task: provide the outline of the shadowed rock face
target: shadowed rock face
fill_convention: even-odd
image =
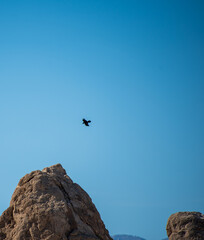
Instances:
[[[41,171],[34,171],[24,176],[19,182],[17,187],[14,192],[10,203],[10,207],[0,216],[0,240],[111,240],[111,238],[103,223],[97,210],[91,199],[88,195],[80,186],[75,183],[67,176],[65,171],[60,164],[58,164],[53,166],[46,168]]]
[[[168,237],[169,237],[169,240],[204,240],[204,215],[198,212],[180,212],[173,214],[169,217],[166,228]]]

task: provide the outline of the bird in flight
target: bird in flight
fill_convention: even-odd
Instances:
[[[88,122],[86,119],[82,119],[83,123],[81,123],[86,125],[84,126],[89,126],[89,123],[92,121],[88,120]]]

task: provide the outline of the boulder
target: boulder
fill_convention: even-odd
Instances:
[[[198,212],[180,212],[173,214],[169,217],[166,228],[168,237],[169,237],[169,240],[204,240],[204,215]]]
[[[0,216],[0,240],[111,240],[109,233],[101,219],[100,215],[88,194],[77,184],[72,181],[67,175],[66,172],[60,164],[45,168],[41,171],[38,170],[24,176],[19,182],[12,196],[9,208]]]

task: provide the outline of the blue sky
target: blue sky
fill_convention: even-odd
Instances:
[[[203,98],[204,82],[204,6],[203,1],[175,0],[158,1],[136,0],[87,0],[50,0],[22,1],[0,0],[0,157],[1,162],[0,175],[1,191],[0,214],[8,207],[11,196],[20,178],[29,172],[55,164],[61,163],[71,178],[82,186],[90,195],[111,234],[123,233],[141,236],[149,240],[157,240],[166,237],[165,227],[169,216],[176,211],[204,211],[203,173],[204,169],[204,130],[203,126],[204,116]],[[88,129],[80,123],[84,117],[93,121]]]

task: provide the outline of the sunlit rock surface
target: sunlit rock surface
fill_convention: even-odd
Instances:
[[[168,237],[169,237],[169,240],[204,240],[204,215],[198,212],[180,212],[173,214],[169,217],[166,228]]]
[[[67,175],[65,171],[60,164],[59,164],[46,168],[41,171],[34,171],[24,176],[19,182],[14,192],[10,203],[10,207],[5,211],[0,218],[0,240],[110,240],[112,239],[105,227],[96,208],[88,194],[77,184],[72,181]]]

